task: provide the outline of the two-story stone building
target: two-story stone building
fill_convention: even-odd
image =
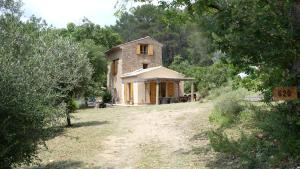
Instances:
[[[105,53],[109,61],[107,79],[107,86],[113,97],[113,102],[119,104],[132,104],[136,105],[149,104],[155,104],[177,102],[179,97],[184,95],[184,85],[183,81],[194,80],[191,78],[187,78],[182,74],[162,66],[162,49],[163,45],[149,36],[143,38],[131,41],[114,47]],[[193,86],[191,90],[193,95]]]

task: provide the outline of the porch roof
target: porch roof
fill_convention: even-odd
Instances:
[[[166,78],[162,77],[155,77],[151,78],[145,78],[140,80],[147,81],[193,81],[196,79],[194,78],[186,77],[182,78],[178,77],[179,78],[174,77],[172,78],[164,77]]]
[[[170,69],[166,68],[162,66],[157,66],[159,67],[154,67],[146,69],[139,69],[135,71],[124,74],[121,77],[123,81],[129,81],[127,80],[133,81],[131,80],[138,82],[157,81],[192,81],[195,79],[193,78],[187,77],[183,74]]]

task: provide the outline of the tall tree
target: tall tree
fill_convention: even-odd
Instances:
[[[80,43],[83,48],[88,51],[88,57],[90,62],[93,67],[94,71],[92,76],[92,80],[88,86],[84,94],[86,96],[99,96],[102,89],[100,88],[106,85],[106,81],[107,65],[105,55],[105,51],[121,43],[122,42],[121,38],[118,33],[117,33],[108,27],[101,27],[98,25],[93,23],[87,19],[84,19],[82,25],[76,25],[73,23],[68,24],[66,29],[54,30],[64,37],[69,37]]]
[[[299,54],[300,46],[300,0],[282,0],[278,1],[260,0],[230,0],[226,1],[220,0],[199,0],[195,1],[187,0],[173,0],[172,5],[185,5],[189,10],[192,15],[200,17],[200,22],[203,28],[207,31],[215,49],[219,49],[227,54],[223,61],[232,63],[238,70],[247,72],[253,80],[258,82],[254,85],[245,85],[265,94],[265,101],[269,104],[272,100],[272,88],[280,86],[295,86],[299,87],[300,67],[300,58]],[[299,119],[299,99],[296,100],[280,102],[274,106],[268,113],[257,114],[258,117],[253,120],[255,125],[259,124],[258,130],[266,137],[259,139],[252,133],[250,134],[241,133],[241,138],[237,141],[233,141],[226,136],[226,132],[214,134],[212,137],[214,141],[221,143],[227,143],[232,146],[231,148],[226,147],[223,152],[235,154],[246,162],[241,164],[248,165],[248,168],[254,168],[258,163],[260,168],[293,168],[299,164],[299,145],[300,136],[299,133],[300,126]],[[230,151],[232,147],[237,147],[236,150]],[[260,121],[255,124],[255,120]],[[264,119],[261,123],[260,118]],[[219,150],[222,149],[220,145]]]
[[[166,10],[158,6],[147,4],[131,9],[131,12],[123,12],[118,19],[116,24],[113,28],[122,36],[125,41],[128,41],[143,37],[148,35],[154,38],[164,44],[163,51],[163,61],[165,65],[169,65],[172,62],[175,55],[180,55],[184,58],[190,60],[194,64],[202,64],[201,60],[209,60],[209,56],[206,51],[208,43],[202,43],[207,40],[199,36],[198,42],[201,42],[201,47],[197,49],[200,51],[193,50],[194,45],[192,40],[188,40],[194,38],[192,36],[201,34],[198,29],[194,29],[195,25],[193,25],[189,22],[186,21],[190,19],[189,18],[186,12],[177,8],[173,8]],[[197,60],[197,62],[193,61]],[[196,58],[192,59],[189,58]]]
[[[265,78],[264,84],[265,88],[271,87],[275,85],[290,85],[295,82],[295,75],[292,74],[293,64],[298,57],[297,52],[300,46],[298,42],[298,37],[299,31],[294,26],[295,16],[290,14],[294,11],[293,5],[296,1],[283,0],[272,4],[268,0],[264,1],[257,0],[249,1],[225,1],[219,0],[205,1],[175,0],[170,4],[180,5],[184,5],[195,18],[202,18],[194,21],[201,23],[202,28],[206,31],[208,36],[212,41],[213,46],[216,50],[220,50],[226,53],[227,57],[227,61],[233,63],[236,67],[249,72],[254,71],[249,66],[259,66],[259,71],[263,74],[268,74],[269,78]]]
[[[65,99],[71,91],[75,91],[83,87],[84,83],[89,80],[92,70],[85,52],[78,44],[71,40],[53,35],[47,26],[34,17],[25,23],[21,22],[20,2],[11,0],[0,0],[0,77],[0,163],[1,168],[11,168],[23,163],[28,164],[34,160],[41,143],[48,137],[48,128],[55,124],[61,117],[65,117],[67,111]]]

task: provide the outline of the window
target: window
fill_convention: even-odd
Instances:
[[[148,54],[148,45],[143,44],[141,45],[140,46],[140,53],[143,54]]]
[[[153,56],[154,54],[154,46],[150,44],[138,44],[136,48],[136,54],[139,55],[141,54],[146,55]]]
[[[112,71],[111,69],[113,75],[117,75],[118,69],[118,60],[113,60],[112,65],[112,69],[111,67]]]
[[[147,69],[148,68],[148,64],[143,64],[143,69]]]

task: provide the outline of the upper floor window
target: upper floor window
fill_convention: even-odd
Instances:
[[[154,52],[153,49],[153,45],[147,44],[139,44],[138,46],[137,44],[136,53],[137,55],[144,54],[144,55],[148,55],[152,56]]]
[[[148,54],[148,45],[146,44],[147,45],[144,44],[142,45],[140,45],[140,53],[143,54]]]

